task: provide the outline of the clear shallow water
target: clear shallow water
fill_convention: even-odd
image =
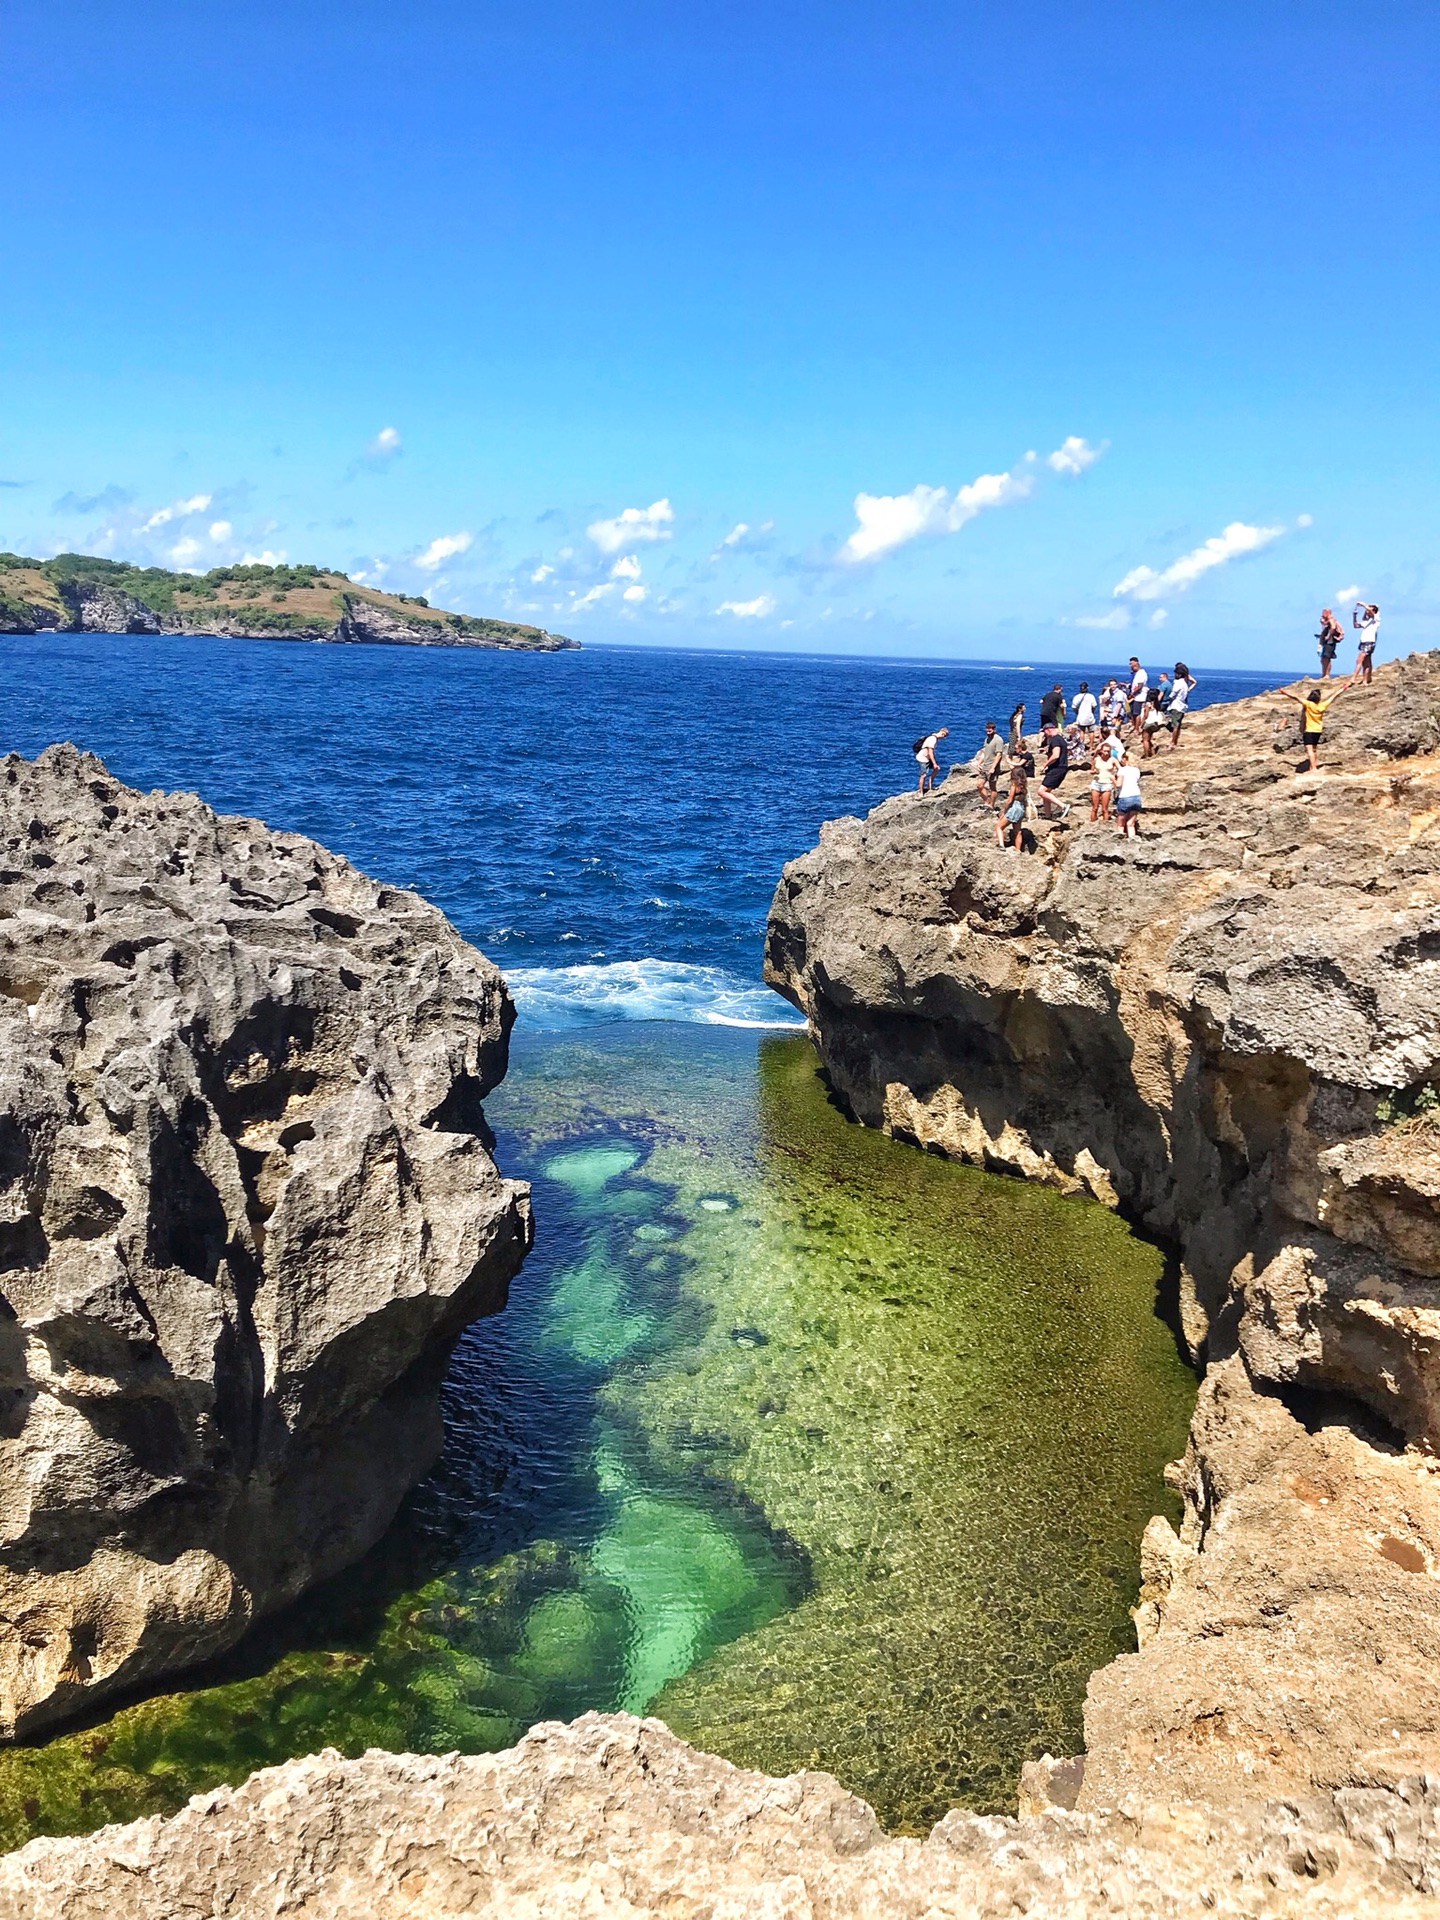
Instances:
[[[4,743],[29,753],[61,736],[97,750],[131,783],[198,787],[214,804],[317,835],[386,881],[420,887],[507,967],[523,1005],[511,1076],[488,1104],[504,1166],[534,1178],[540,1237],[504,1315],[469,1330],[449,1376],[446,1457],[367,1564],[258,1633],[222,1667],[42,1746],[0,1753],[0,1841],[177,1806],[193,1791],[313,1748],[499,1749],[535,1720],[600,1707],[650,1708],[695,1740],[750,1765],[827,1765],[901,1827],[921,1829],[952,1804],[1005,1805],[1027,1753],[1075,1748],[1086,1674],[1129,1642],[1140,1528],[1165,1501],[1159,1467],[1181,1447],[1194,1388],[1153,1308],[1160,1259],[1100,1208],[949,1165],[847,1125],[828,1102],[804,1039],[762,1030],[794,1015],[756,982],[765,909],[782,860],[810,844],[822,817],[863,808],[910,781],[909,739],[948,718],[965,754],[984,717],[1050,677],[899,664],[594,653],[540,657],[42,636],[0,639],[9,692]]]

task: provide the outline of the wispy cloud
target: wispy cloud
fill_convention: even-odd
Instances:
[[[764,537],[773,530],[774,522],[768,519],[757,526],[743,521],[736,523],[720,541],[710,557],[712,562],[721,558],[725,553],[742,547],[753,548],[758,544],[764,544]]]
[[[205,493],[174,502],[153,512],[136,530],[138,534],[143,535],[153,531],[175,520],[206,511],[211,506],[213,495]]]
[[[473,543],[474,535],[467,531],[461,531],[454,533],[435,537],[424,550],[414,557],[412,564],[421,571],[434,572],[449,558],[467,551]]]
[[[350,481],[363,472],[380,472],[388,468],[403,452],[403,443],[399,430],[390,424],[382,427],[365,445],[346,470],[345,479]]]
[[[1109,443],[1104,441],[1098,446],[1091,445],[1082,436],[1067,436],[1059,447],[1046,456],[1046,465],[1053,471],[1059,474],[1077,476],[1083,473],[1099,459]]]
[[[716,610],[717,614],[728,614],[744,619],[765,617],[774,611],[776,603],[772,595],[762,594],[748,601],[725,600]]]
[[[1128,609],[1120,607],[1101,615],[1087,615],[1077,616],[1069,623],[1078,627],[1097,630],[1114,631],[1125,630],[1131,623],[1131,615]]]
[[[899,496],[878,496],[862,492],[854,498],[857,527],[840,548],[838,558],[847,565],[876,561],[920,536],[956,533],[984,510],[1021,501],[1033,493],[1039,456],[1031,451],[1010,471],[982,475],[955,490],[922,484]],[[1073,476],[1084,472],[1104,451],[1073,435],[1043,461],[1054,472]]]
[[[1132,569],[1114,586],[1113,596],[1146,602],[1170,597],[1185,591],[1210,571],[1238,557],[1258,551],[1283,535],[1287,529],[1282,526],[1263,527],[1236,521],[1160,570],[1142,564]]]
[[[638,582],[643,572],[637,555],[628,555],[617,559],[611,569],[611,579],[627,579]]]
[[[638,542],[650,542],[670,538],[674,514],[668,498],[662,498],[647,508],[626,507],[613,519],[596,521],[587,527],[587,536],[605,554],[615,553]]]

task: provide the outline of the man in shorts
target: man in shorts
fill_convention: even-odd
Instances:
[[[1330,607],[1322,608],[1321,627],[1317,637],[1321,666],[1321,678],[1329,678],[1332,672],[1333,665],[1343,632]]]
[[[1042,746],[1045,761],[1038,807],[1045,818],[1065,819],[1070,810],[1069,804],[1057,803],[1058,790],[1069,771],[1069,758],[1068,745],[1064,734],[1057,725],[1048,722],[1042,729]]]
[[[948,736],[948,728],[943,727],[916,742],[914,753],[920,771],[917,790],[922,795],[929,791],[940,771],[936,751],[939,740]]]
[[[1128,693],[1129,709],[1132,728],[1139,728],[1148,699],[1148,675],[1136,655],[1129,659],[1130,673]]]
[[[1074,709],[1074,719],[1087,744],[1093,748],[1097,736],[1098,704],[1095,695],[1090,692],[1087,681],[1081,681]]]
[[[1306,749],[1309,771],[1318,771],[1318,749],[1322,739],[1328,709],[1353,685],[1353,681],[1346,681],[1333,688],[1326,698],[1324,686],[1317,684],[1309,696],[1292,692],[1287,689],[1278,689],[1282,696],[1293,701],[1302,708],[1302,739]]]
[[[1373,658],[1378,638],[1379,614],[1378,603],[1356,603],[1352,616],[1353,625],[1358,631],[1357,658],[1352,683],[1370,684],[1373,674]]]
[[[998,724],[994,719],[986,720],[984,741],[971,766],[978,776],[977,792],[984,805],[994,807],[998,797],[998,773],[1005,756],[1005,744],[998,732]]]

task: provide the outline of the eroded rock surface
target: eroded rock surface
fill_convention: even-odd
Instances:
[[[453,1340],[472,1318],[500,1307],[530,1238],[527,1189],[500,1177],[489,1155],[480,1098],[503,1075],[512,1009],[499,973],[418,896],[381,887],[311,841],[214,812],[191,794],[135,793],[74,747],[53,747],[34,762],[0,761],[0,1731],[31,1731],[106,1693],[208,1657],[238,1639],[250,1621],[359,1557],[440,1448],[438,1385]]]
[[[652,1720],[590,1715],[568,1726],[545,1724],[504,1755],[419,1757],[373,1752],[350,1762],[330,1751],[252,1776],[242,1787],[195,1798],[184,1812],[69,1840],[39,1840],[0,1861],[0,1910],[11,1920],[173,1920],[178,1914],[260,1920],[302,1912],[311,1920],[448,1920],[451,1915],[537,1920],[665,1915],[668,1920],[969,1920],[1024,1914],[1035,1920],[1115,1914],[1130,1920],[1167,1920],[1196,1914],[1417,1919],[1440,1908],[1440,1780],[1422,1779],[1222,1812],[1193,1805],[1136,1804],[1100,1817],[1056,1811],[1017,1820],[952,1813],[923,1841],[885,1838],[870,1808],[821,1772],[774,1779],[695,1751]]]
[[[1209,1363],[1188,1451],[1174,1472],[1187,1508],[1181,1536],[1157,1520],[1146,1535],[1139,1650],[1096,1675],[1090,1687],[1082,1807],[1112,1806],[1132,1790],[1216,1799],[1294,1792],[1440,1765],[1440,1138],[1433,1109],[1440,1069],[1440,653],[1388,665],[1332,708],[1319,775],[1304,774],[1290,704],[1267,695],[1193,715],[1180,751],[1146,762],[1144,840],[1132,844],[1074,814],[1029,856],[1001,853],[968,779],[957,773],[930,799],[908,795],[823,829],[819,848],[787,866],[772,907],[766,976],[807,1014],[829,1076],[860,1119],[975,1163],[1050,1181],[1122,1207],[1179,1253],[1179,1306],[1190,1349]]]

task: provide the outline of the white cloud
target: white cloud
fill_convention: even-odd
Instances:
[[[1337,590],[1333,597],[1334,602],[1342,604],[1362,599],[1362,589],[1357,583]]]
[[[554,575],[556,570],[554,566],[544,562],[534,570],[529,576],[532,583],[542,583]]]
[[[592,587],[582,595],[576,596],[572,589],[572,598],[569,609],[571,613],[580,611],[598,602],[615,591],[615,583],[610,580]]]
[[[840,549],[840,558],[848,564],[876,560],[921,535],[956,532],[987,507],[1003,505],[1028,496],[1034,483],[1027,473],[985,474],[951,494],[946,488],[920,484],[903,496],[876,496],[861,492],[855,497],[854,508],[858,526]]]
[[[422,553],[415,557],[413,563],[417,568],[432,572],[440,567],[447,558],[466,552],[473,542],[473,535],[467,531],[461,531],[453,534],[436,537]]]
[[[401,437],[397,429],[392,426],[385,426],[380,429],[366,447],[366,456],[373,460],[384,460],[392,458],[402,450]]]
[[[617,560],[611,569],[611,579],[626,579],[639,581],[642,571],[637,555],[627,555]]]
[[[719,544],[721,549],[733,547],[740,543],[750,531],[749,523],[741,522],[736,524],[728,534],[723,537]]]
[[[1123,630],[1131,624],[1131,615],[1127,608],[1117,608],[1102,615],[1077,616],[1072,622],[1076,627],[1113,631]]]
[[[588,537],[605,554],[615,553],[632,544],[671,538],[669,526],[674,517],[668,497],[655,502],[648,508],[627,507],[615,518],[592,523],[587,528]]]
[[[1114,598],[1128,597],[1143,601],[1151,601],[1185,591],[1207,572],[1238,556],[1257,551],[1285,533],[1284,527],[1259,527],[1236,521],[1159,572],[1145,564],[1132,569],[1113,589]]]
[[[191,537],[183,537],[169,551],[169,556],[176,567],[185,568],[201,551],[200,541]]]
[[[739,618],[763,618],[773,612],[776,603],[771,595],[762,594],[748,601],[726,600],[716,610],[717,614],[729,613]]]
[[[1148,622],[1148,626],[1153,629],[1157,629],[1163,626],[1168,619],[1168,609],[1164,607],[1159,607],[1151,612]]]
[[[176,519],[203,512],[211,505],[212,494],[198,494],[188,499],[179,501],[156,511],[137,529],[140,534],[148,533]]]
[[[277,552],[266,549],[259,553],[245,551],[240,564],[245,565],[259,565],[274,566],[286,564],[288,556],[284,549]]]
[[[1082,437],[1073,435],[1067,437],[1060,447],[1046,456],[1046,464],[1056,473],[1077,476],[1083,473],[1099,459],[1108,443],[1103,443],[1098,447],[1092,445]]]
[[[1305,529],[1311,527],[1314,523],[1313,516],[1308,513],[1303,513],[1298,516],[1295,523],[1298,528]]]
[[[230,522],[222,519],[216,521],[210,526],[209,535],[212,542],[218,543],[227,541],[231,538],[233,529]]]
[[[1031,450],[1010,472],[982,475],[955,490],[920,484],[904,495],[877,496],[861,492],[855,497],[854,509],[858,525],[840,549],[839,560],[848,564],[877,560],[919,536],[956,533],[983,510],[1020,501],[1033,493],[1038,456]],[[1069,437],[1043,461],[1053,472],[1074,476],[1084,472],[1104,452],[1076,435]]]
[[[630,585],[625,589],[622,597],[625,602],[636,604],[643,602],[647,597],[647,588],[643,585]]]

